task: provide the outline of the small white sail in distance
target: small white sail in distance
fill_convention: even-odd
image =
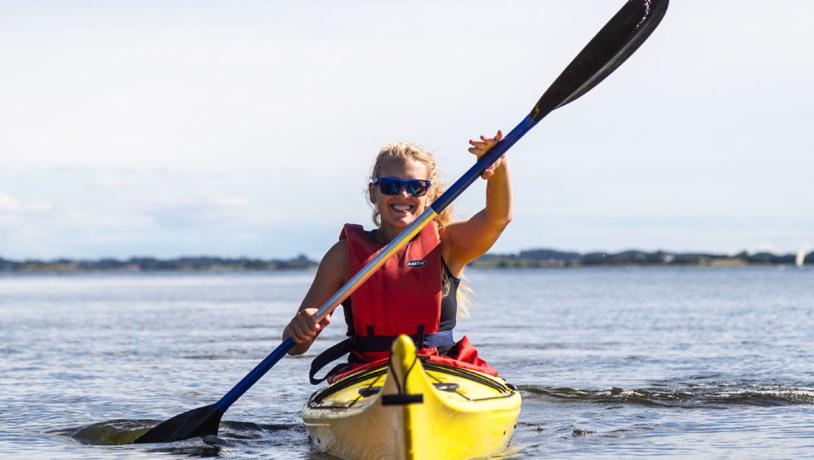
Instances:
[[[796,255],[795,261],[795,265],[800,268],[803,267],[806,255],[806,248],[802,248],[800,249],[799,249]]]

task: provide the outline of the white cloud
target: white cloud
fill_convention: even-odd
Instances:
[[[17,207],[18,205],[17,201],[11,196],[0,191],[0,209],[12,209]]]
[[[182,229],[193,230],[197,227],[216,224],[222,227],[236,227],[269,224],[274,223],[274,215],[268,208],[255,205],[246,198],[230,196],[200,196],[196,197],[149,197],[143,205],[143,212],[153,220],[158,226],[174,229]]]
[[[18,216],[47,213],[53,210],[53,204],[48,202],[36,201],[21,201],[4,192],[0,191],[0,215],[14,216]]]
[[[23,2],[0,4],[0,127],[0,232],[0,253],[105,254],[199,252],[265,254],[299,249],[320,253],[345,221],[369,222],[361,191],[375,151],[384,143],[406,140],[433,148],[450,183],[471,164],[466,138],[500,127],[506,131],[521,119],[544,89],[618,7],[618,3],[561,1],[459,2],[242,2],[240,9],[209,2],[109,3],[90,6]],[[614,74],[584,98],[552,114],[511,151],[516,220],[495,249],[559,245],[579,249],[663,245],[678,249],[753,248],[765,243],[786,251],[811,238],[811,222],[803,216],[814,200],[809,132],[812,125],[814,62],[804,59],[813,40],[814,3],[799,0],[771,9],[763,1],[673,1],[662,25],[637,53]],[[454,204],[463,218],[483,207],[483,185],[478,183]]]

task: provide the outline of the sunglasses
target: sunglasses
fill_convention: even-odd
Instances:
[[[371,184],[378,185],[380,192],[385,195],[398,195],[404,188],[412,197],[420,197],[425,195],[431,186],[431,180],[411,179],[406,180],[392,177],[374,177]]]

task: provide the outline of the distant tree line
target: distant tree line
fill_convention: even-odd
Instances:
[[[591,266],[735,266],[758,265],[792,265],[796,263],[797,254],[778,255],[766,252],[749,253],[745,251],[732,255],[705,253],[683,253],[663,251],[648,252],[637,250],[629,250],[616,253],[600,252],[581,253],[560,251],[551,249],[534,249],[522,251],[516,254],[486,254],[471,264],[476,267],[513,268],[532,267],[568,267]],[[803,260],[803,264],[814,265],[814,252],[806,254]]]
[[[223,271],[261,271],[284,270],[312,268],[317,264],[305,256],[301,255],[291,259],[276,259],[268,260],[253,258],[226,258],[205,256],[195,257],[184,257],[173,259],[160,259],[149,257],[133,257],[126,259],[105,258],[96,260],[82,260],[58,259],[45,261],[35,260],[12,261],[0,258],[0,272],[83,272],[87,271],[108,272],[147,272],[170,271],[202,272]]]
[[[710,266],[791,265],[796,263],[796,254],[778,255],[766,252],[751,253],[743,252],[733,255],[705,253],[683,253],[663,251],[651,252],[632,250],[615,253],[601,252],[580,253],[546,249],[532,249],[513,254],[486,254],[469,265],[480,268],[531,268],[554,267],[627,266]],[[173,271],[188,272],[220,272],[288,270],[313,268],[318,264],[304,255],[289,259],[227,258],[207,256],[166,259],[147,257],[133,257],[126,259],[105,258],[94,260],[79,260],[65,259],[12,261],[0,257],[0,273],[19,272],[165,272]],[[814,265],[814,251],[804,257],[803,262],[807,265]]]

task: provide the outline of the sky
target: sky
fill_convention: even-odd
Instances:
[[[320,256],[332,245],[345,221],[372,225],[364,194],[374,155],[383,144],[414,142],[435,154],[447,185],[455,181],[473,162],[466,140],[519,124],[551,82],[624,2],[603,0],[377,2],[175,1],[0,1],[0,259],[205,255],[263,257]],[[637,249],[734,253],[742,250],[791,252],[814,247],[812,128],[814,124],[814,2],[802,0],[773,3],[749,0],[673,0],[663,22],[646,43],[610,77],[580,99],[550,114],[508,152],[514,195],[514,220],[491,252],[503,253],[541,247],[580,251]],[[464,220],[483,207],[485,187],[479,180],[454,203],[455,217]]]

